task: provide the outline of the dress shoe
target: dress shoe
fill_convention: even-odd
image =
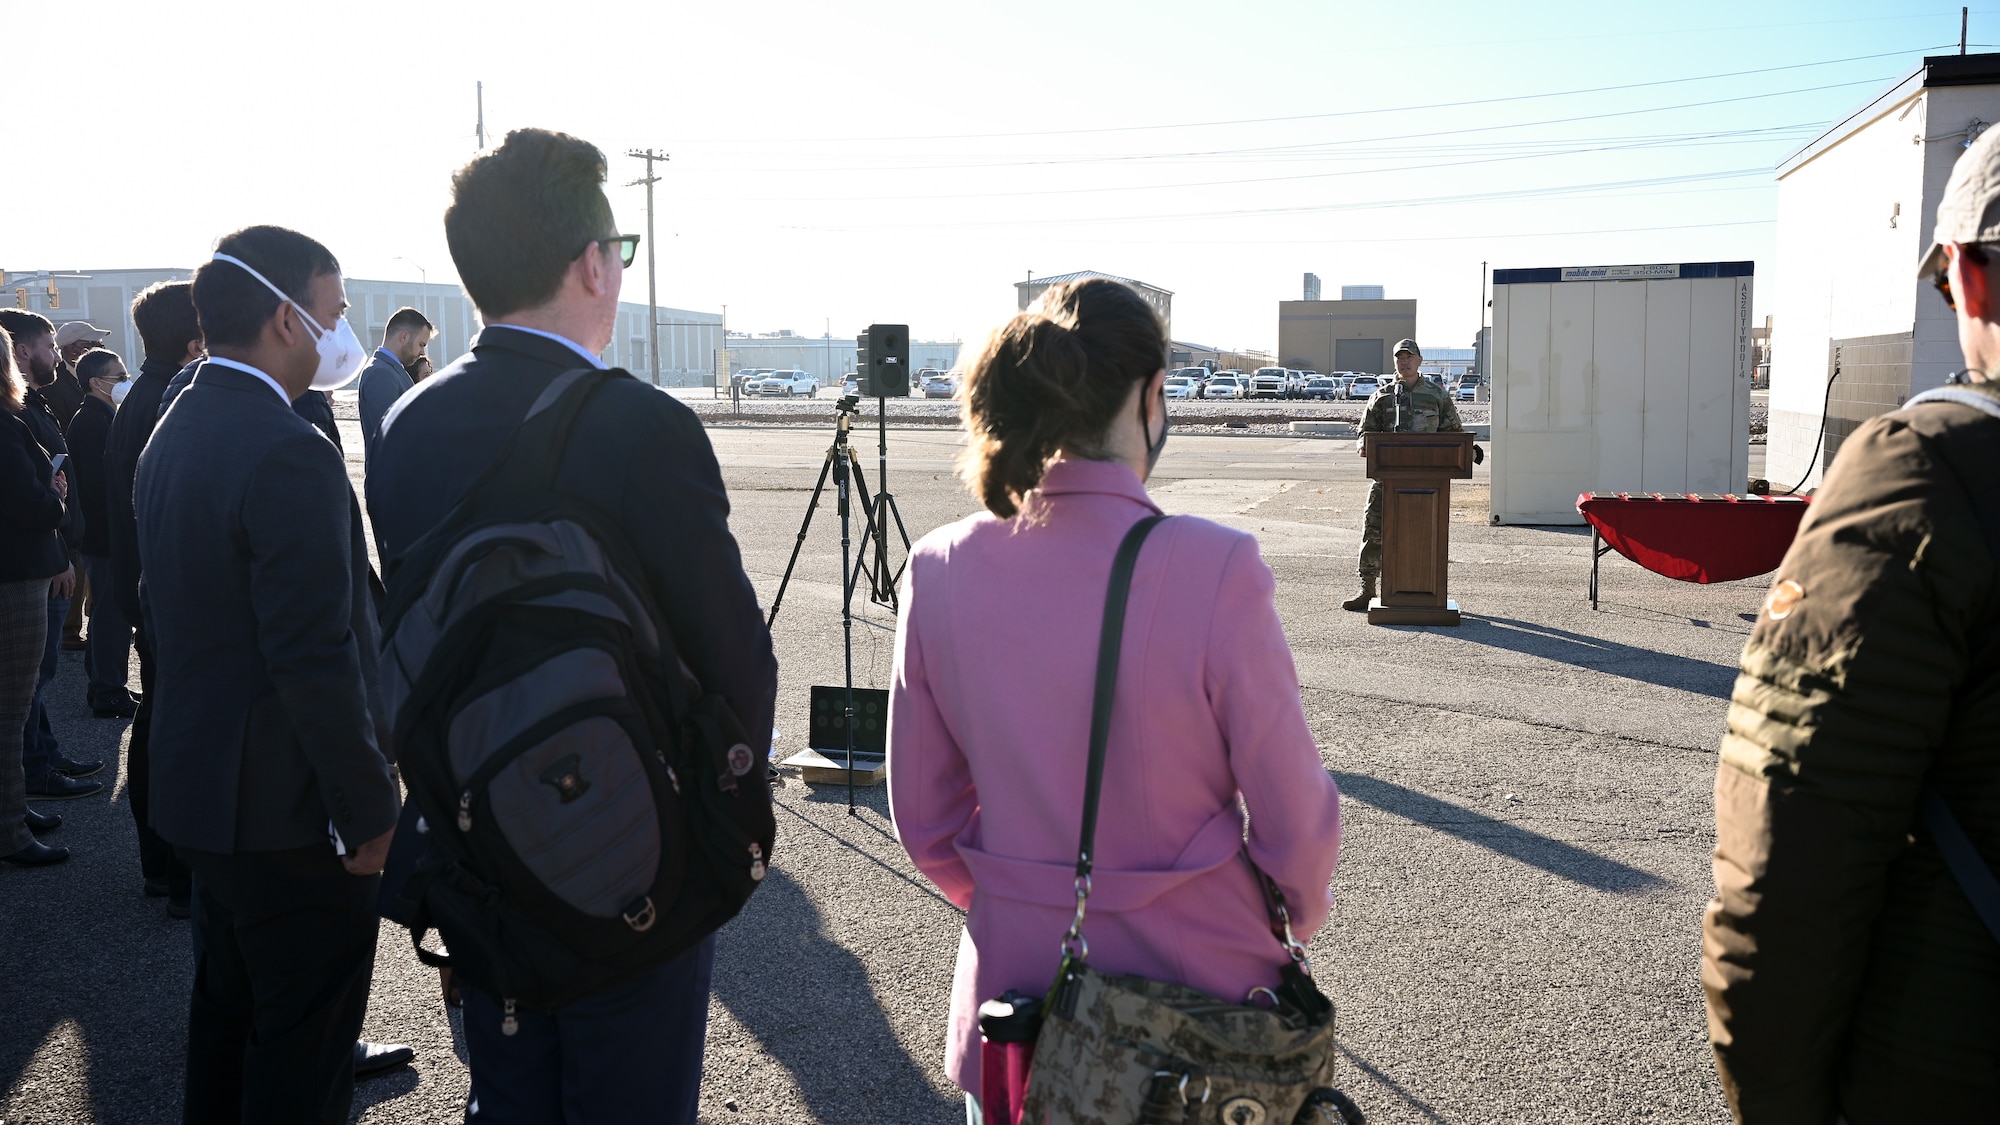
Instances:
[[[137,703],[128,697],[124,699],[116,699],[94,702],[91,705],[93,715],[98,718],[129,719],[136,715]]]
[[[62,826],[62,818],[58,815],[41,813],[29,808],[25,814],[25,822],[33,834],[41,834],[54,831]]]
[[[106,763],[102,761],[76,761],[57,754],[50,767],[53,771],[72,778],[82,778],[91,776],[101,771]]]
[[[52,770],[39,778],[26,781],[26,797],[36,800],[56,800],[75,799],[93,796],[104,788],[101,782],[74,779],[61,773]]]
[[[163,898],[168,896],[170,892],[170,885],[168,879],[161,877],[149,877],[144,880],[144,893],[146,897],[157,898]]]
[[[171,920],[188,920],[191,916],[191,898],[174,898],[170,897],[166,905],[165,912],[167,917]]]
[[[10,855],[0,856],[0,860],[12,865],[24,867],[47,866],[60,863],[68,859],[70,855],[68,848],[47,846],[37,840]]]
[[[375,1044],[358,1040],[353,1047],[354,1073],[356,1079],[365,1079],[408,1064],[414,1059],[414,1050],[408,1046],[393,1044]]]
[[[65,637],[61,644],[62,651],[86,651],[87,643],[82,637]]]

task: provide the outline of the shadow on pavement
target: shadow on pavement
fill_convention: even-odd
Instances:
[[[1612,893],[1627,893],[1665,884],[1658,876],[1519,826],[1394,783],[1362,775],[1332,771],[1342,793],[1372,807],[1430,827],[1512,859],[1591,888]]]
[[[813,1120],[824,1122],[937,1122],[963,1116],[963,1102],[942,1096],[906,1052],[876,1000],[869,974],[858,957],[826,936],[816,906],[781,868],[773,868],[737,923],[757,941],[719,941],[712,981],[712,994],[793,1077]]]
[[[1363,1073],[1429,1120],[1439,1122],[1445,1121],[1430,1105],[1412,1094],[1399,1083],[1344,1044],[1340,1044],[1338,1050]],[[1359,1101],[1366,1093],[1358,1094],[1352,1084],[1345,1084],[1344,1088]],[[1370,1107],[1364,1104],[1362,1109],[1365,1114]]]
[[[1511,619],[1465,614],[1455,636],[1466,641],[1547,659],[1601,673],[1723,699],[1729,699],[1737,668],[1646,649],[1533,623]]]

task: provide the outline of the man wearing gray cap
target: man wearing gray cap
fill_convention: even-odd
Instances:
[[[1902,409],[1867,420],[1844,441],[1767,596],[1743,655],[1721,748],[1716,785],[1715,897],[1705,913],[1703,974],[1712,1046],[1728,1100],[1740,1122],[1990,1122],[2000,1098],[2000,804],[2000,345],[2000,128],[1984,133],[1956,162],[1939,205],[1933,240],[1920,262],[1918,299],[1954,310],[1964,367],[1946,386],[1915,395]]]
[[[1456,407],[1449,394],[1420,375],[1421,350],[1413,339],[1402,339],[1393,348],[1397,379],[1385,382],[1368,401],[1359,429],[1363,432],[1457,432],[1463,429]],[[1385,486],[1377,480],[1371,486],[1364,512],[1363,538],[1358,560],[1361,589],[1357,596],[1342,603],[1344,610],[1366,613],[1377,592],[1382,556],[1382,516]]]
[[[56,330],[55,339],[58,359],[56,379],[44,392],[58,421],[66,427],[87,396],[87,390],[76,377],[75,363],[85,353],[100,346],[110,333],[87,322],[74,321],[61,324]]]

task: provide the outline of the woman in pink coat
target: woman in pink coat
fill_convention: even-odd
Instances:
[[[1052,983],[1071,916],[1098,638],[1112,557],[1128,528],[1159,510],[1143,486],[1166,440],[1162,326],[1132,289],[1104,279],[1059,286],[993,336],[969,366],[963,394],[972,441],[962,472],[988,510],[932,532],[913,549],[899,628],[889,747],[890,798],[897,834],[919,869],[968,914],[956,965],[945,1063],[979,1120],[978,1004],[1011,988],[1039,996]],[[1339,842],[1339,796],[1308,731],[1291,656],[1274,605],[1274,579],[1251,535],[1185,515],[1162,522],[1143,546],[1132,583],[1107,757],[1087,929],[1093,968],[1185,983],[1232,1001],[1275,983],[1286,956],[1272,936],[1253,873],[1239,859],[1247,834],[1249,856],[1282,887],[1302,940],[1326,920]]]

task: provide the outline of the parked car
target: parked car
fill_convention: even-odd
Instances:
[[[858,396],[860,387],[858,375],[850,374],[844,380],[842,387],[843,396]]]
[[[746,392],[762,397],[816,397],[818,386],[816,378],[801,369],[774,370],[746,386]]]
[[[1201,386],[1195,379],[1187,376],[1174,375],[1165,379],[1164,390],[1165,398],[1188,400],[1196,398]]]
[[[1373,396],[1380,388],[1380,382],[1377,376],[1370,375],[1362,375],[1356,377],[1349,386],[1347,398],[1352,399],[1367,399]]]
[[[1186,397],[1198,399],[1202,397],[1210,374],[1206,368],[1198,367],[1186,367],[1177,369],[1170,369],[1168,373],[1170,377],[1178,377],[1190,380],[1193,388],[1192,393]]]
[[[1480,376],[1468,375],[1461,379],[1455,391],[1455,395],[1459,401],[1473,401],[1476,397],[1477,391],[1481,381]]]
[[[1240,376],[1236,374],[1227,374],[1219,373],[1211,378],[1206,388],[1205,397],[1209,399],[1225,399],[1234,400],[1247,397],[1247,388],[1239,382]]]
[[[1340,389],[1340,382],[1337,378],[1328,376],[1316,376],[1308,380],[1302,392],[1302,397],[1309,400],[1332,400],[1339,397]]]
[[[950,398],[955,394],[957,387],[956,380],[948,374],[932,370],[925,374],[920,384],[922,397],[926,399],[941,398]]]
[[[1289,378],[1287,369],[1276,367],[1266,367],[1258,369],[1249,377],[1245,398],[1276,398],[1281,399],[1287,397]]]

